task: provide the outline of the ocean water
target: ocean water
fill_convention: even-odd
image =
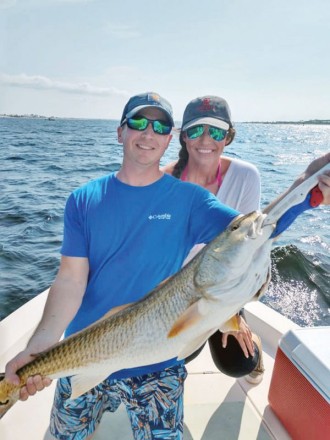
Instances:
[[[122,147],[116,141],[117,121],[99,120],[58,119],[0,118],[0,157],[1,169],[0,192],[0,320],[5,317],[34,296],[49,287],[57,271],[59,262],[63,223],[63,212],[66,199],[72,190],[89,180],[119,169],[122,157]],[[262,301],[302,326],[321,325],[330,325],[330,207],[319,207],[300,216],[275,244],[272,253],[272,282]],[[290,185],[312,159],[330,150],[330,126],[322,125],[236,123],[237,136],[234,143],[225,150],[227,155],[252,162],[260,169],[262,183],[262,206],[266,205]],[[176,159],[180,147],[178,137],[174,136],[161,164]]]

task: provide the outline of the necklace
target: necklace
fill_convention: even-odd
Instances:
[[[220,158],[219,162],[216,175],[214,180],[206,185],[204,186],[209,186],[214,184],[217,183],[219,189],[222,183],[221,163],[221,159]],[[181,177],[180,179],[183,181],[187,181],[188,167],[188,165],[186,165],[186,166],[182,172]]]

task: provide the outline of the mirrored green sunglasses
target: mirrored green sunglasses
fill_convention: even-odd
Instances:
[[[135,130],[142,131],[146,130],[149,124],[151,124],[154,132],[161,135],[167,135],[171,132],[172,128],[171,124],[170,124],[166,121],[156,120],[152,120],[145,117],[134,117],[132,118],[127,118],[126,122],[128,127],[131,129]]]
[[[189,139],[195,139],[202,136],[207,126],[208,128],[208,133],[211,138],[216,141],[221,141],[226,138],[227,131],[223,129],[217,127],[211,126],[201,125],[197,125],[187,129],[186,132]]]

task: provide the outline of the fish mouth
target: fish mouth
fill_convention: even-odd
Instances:
[[[235,233],[235,231],[238,231],[240,237],[246,241],[253,240],[257,240],[263,237],[263,241],[266,241],[271,235],[274,229],[275,225],[266,223],[267,215],[259,211],[255,211],[244,215],[242,214],[237,216],[230,224],[228,228],[228,233]]]
[[[256,217],[255,221],[253,221],[247,233],[247,238],[251,239],[255,239],[259,237],[259,236],[263,234],[263,227],[265,219],[267,217],[265,214],[259,213],[260,214]]]

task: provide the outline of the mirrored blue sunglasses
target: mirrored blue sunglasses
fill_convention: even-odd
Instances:
[[[139,116],[135,116],[137,117],[127,118],[127,120],[123,123],[126,123],[129,128],[135,130],[139,131],[143,131],[147,129],[148,125],[151,124],[152,126],[153,131],[157,134],[163,135],[167,135],[171,132],[172,128],[172,126],[169,122],[160,120],[152,120],[145,117]]]
[[[227,132],[227,130],[212,126],[208,126],[208,133],[211,138],[216,141],[221,141],[225,139]],[[198,125],[191,127],[186,130],[187,136],[190,139],[197,139],[197,138],[202,136],[207,126],[203,125]]]

